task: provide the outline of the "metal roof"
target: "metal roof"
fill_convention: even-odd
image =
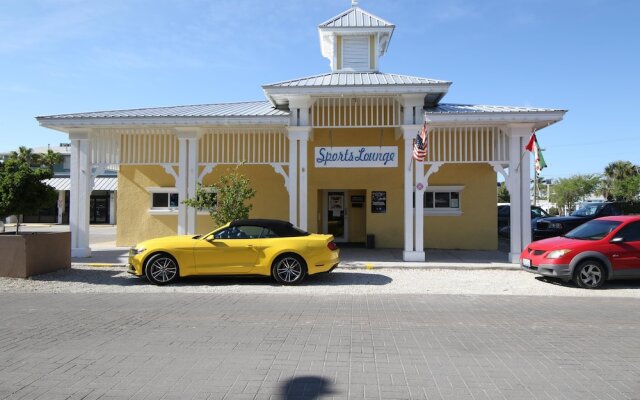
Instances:
[[[558,109],[538,108],[529,107],[507,106],[485,105],[444,104],[444,102],[436,106],[425,108],[425,111],[429,114],[463,114],[486,113],[529,113],[548,112],[567,111],[565,110]]]
[[[110,191],[117,191],[117,177],[98,177],[94,179],[93,190]],[[59,178],[54,178],[43,180],[43,184],[44,183],[52,187],[56,190],[61,191],[71,190],[70,177],[57,177]]]
[[[394,25],[358,7],[354,6],[339,15],[334,17],[318,26],[321,28],[355,28],[386,27],[394,27]]]
[[[170,118],[181,117],[231,117],[272,116],[288,116],[287,112],[276,109],[269,101],[254,101],[252,102],[228,103],[164,107],[121,110],[92,112],[44,116],[36,117],[40,119],[108,118],[133,118],[166,117]]]
[[[452,82],[425,78],[376,72],[334,72],[319,75],[264,85],[263,88],[305,87],[323,87],[340,86],[344,87],[353,86],[381,86],[404,85],[420,85],[449,84]]]

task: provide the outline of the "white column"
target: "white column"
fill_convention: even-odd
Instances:
[[[289,186],[288,188],[289,192],[289,221],[294,225],[298,226],[297,213],[298,192],[297,181],[298,160],[297,158],[298,154],[297,150],[298,144],[298,139],[290,136],[289,139]]]
[[[188,225],[187,224],[187,206],[181,202],[187,198],[188,198],[188,182],[187,178],[188,164],[188,140],[185,138],[179,138],[179,149],[178,172],[178,176],[176,181],[176,185],[178,192],[179,199],[178,212],[178,224],[177,235],[183,235],[187,234]]]
[[[531,242],[530,192],[530,156],[528,151],[525,151],[525,147],[530,136],[533,128],[531,124],[511,124],[510,129],[509,166],[509,179],[507,183],[511,201],[510,210],[510,251],[509,258],[512,263],[519,263],[520,252]]]
[[[198,179],[198,138],[190,138],[188,141],[188,163],[187,172],[188,170],[187,179],[187,194],[188,198],[194,198],[196,194]],[[196,234],[197,210],[193,207],[188,207],[187,212],[187,234],[192,235]]]
[[[58,210],[57,221],[58,224],[63,224],[63,219],[64,213],[66,206],[66,191],[61,189],[58,193],[58,197],[57,206]]]
[[[184,127],[176,127],[175,129],[179,144],[179,167],[178,176],[176,183],[179,198],[178,215],[178,235],[189,235],[196,234],[197,210],[182,203],[183,200],[195,197],[196,193],[198,178],[198,142],[203,133],[200,128]]]
[[[307,174],[308,164],[308,157],[307,153],[308,139],[304,138],[299,141],[300,145],[300,161],[299,163],[300,167],[299,188],[299,227],[306,231],[308,228],[308,178]]]
[[[69,132],[69,136],[71,143],[71,171],[70,228],[72,239],[71,249],[72,257],[91,257],[91,251],[89,244],[90,235],[89,216],[91,185],[92,178],[91,161],[91,145],[89,137],[89,131],[85,130],[74,130]]]
[[[413,141],[421,126],[423,119],[424,94],[402,95],[402,102],[404,110],[404,119],[401,128],[402,137],[404,145],[404,169],[403,173],[404,179],[404,240],[403,261],[424,261],[425,257],[421,244],[419,251],[415,247],[417,238],[416,235],[418,228],[415,223],[417,221],[416,212],[418,209],[422,212],[421,203],[415,197],[414,191],[415,187],[414,181],[416,173],[416,164],[412,158],[413,148]],[[422,243],[423,220],[421,218],[420,223],[420,243]],[[422,163],[420,170],[423,171]],[[416,206],[414,210],[414,199]],[[416,185],[420,180],[415,181]]]
[[[416,125],[404,125],[400,128],[402,129],[404,147],[403,145],[404,164],[403,168],[404,186],[404,242],[403,261],[415,261],[417,257],[414,253],[414,208],[413,204],[414,200],[414,161],[412,157],[413,147],[413,141],[416,130],[420,128]]]
[[[116,207],[117,191],[113,191],[109,192],[109,224],[111,225],[115,225],[116,223],[116,215],[117,211]]]
[[[420,162],[414,162],[415,174],[415,180],[416,184],[415,191],[415,208],[414,212],[415,216],[415,244],[414,257],[419,261],[425,261],[424,242],[424,210],[423,206],[424,202],[424,196],[426,184],[424,181],[424,163]]]
[[[290,205],[290,221],[304,230],[308,230],[308,144],[310,137],[311,127],[307,126],[294,126],[288,128],[288,135],[290,142],[290,164],[289,171],[293,171],[293,176],[290,172],[288,179],[289,185]],[[299,142],[299,159],[297,158],[298,153],[294,150]],[[295,223],[291,217],[296,218]],[[298,164],[294,168],[294,162]],[[299,182],[295,182],[298,177]]]

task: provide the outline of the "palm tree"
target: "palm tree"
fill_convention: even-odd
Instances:
[[[603,196],[609,200],[613,200],[612,190],[615,182],[631,177],[636,176],[640,174],[639,168],[629,161],[621,161],[610,162],[604,169],[604,176],[601,185],[601,189]]]
[[[15,151],[10,152],[9,157],[11,159],[17,160],[21,163],[27,164],[31,166],[40,164],[41,155],[33,152],[33,149],[24,146],[20,146],[17,152]]]
[[[47,153],[40,155],[40,162],[42,166],[46,167],[51,170],[53,170],[54,165],[62,163],[64,158],[61,154],[48,148]]]

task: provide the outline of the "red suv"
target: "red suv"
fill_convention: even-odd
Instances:
[[[593,289],[601,287],[607,279],[640,278],[640,216],[611,216],[592,220],[561,236],[533,242],[526,247],[521,254],[521,266],[524,270],[541,275],[569,280],[573,280],[579,287]]]

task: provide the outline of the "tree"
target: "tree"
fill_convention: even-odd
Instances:
[[[610,190],[612,197],[619,201],[625,201],[630,202],[638,199],[640,192],[640,175],[636,175],[632,176],[629,176],[622,179],[618,179],[614,181],[612,186]]]
[[[510,194],[508,190],[507,189],[506,184],[507,183],[503,182],[498,184],[497,197],[497,202],[500,203],[509,203],[510,201]]]
[[[64,158],[61,154],[50,149],[48,149],[46,153],[40,155],[39,159],[40,165],[49,169],[53,170],[54,165],[62,163]]]
[[[249,213],[253,205],[244,203],[255,196],[255,190],[250,187],[250,180],[238,171],[241,165],[237,165],[234,170],[228,170],[226,175],[223,175],[218,182],[211,185],[198,185],[195,198],[186,199],[182,202],[190,207],[207,210],[215,224],[219,226],[231,221],[239,219],[245,219],[249,217]]]
[[[619,181],[623,181],[628,178],[638,176],[640,172],[639,168],[629,161],[624,161],[620,160],[609,163],[605,168],[601,185],[601,191],[603,196],[609,200],[625,200],[622,198],[615,195],[614,190],[621,194]]]
[[[553,186],[553,190],[550,196],[550,201],[557,204],[560,207],[567,207],[571,209],[575,208],[576,203],[584,199],[595,192],[600,182],[600,177],[597,175],[575,175],[569,178],[560,178]]]
[[[23,164],[26,164],[30,166],[39,166],[41,155],[37,153],[34,153],[32,149],[24,146],[20,146],[18,151],[13,151],[9,153],[9,158],[17,161]]]
[[[29,164],[34,160],[27,156],[30,152],[30,148],[28,152],[15,153],[16,157],[11,156],[4,163],[0,164],[0,217],[5,217],[11,215],[33,214],[53,203],[57,196],[57,192],[51,187],[41,181],[52,177],[51,170],[43,168],[34,168]],[[16,227],[16,234],[19,234],[19,218]]]

